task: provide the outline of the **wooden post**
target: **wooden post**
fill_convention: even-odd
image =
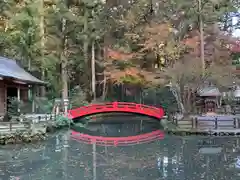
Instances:
[[[32,95],[31,99],[32,97],[32,113],[36,112],[35,111],[35,96],[36,94],[35,89],[35,85],[32,85],[31,89],[32,89],[31,97]],[[30,93],[28,94],[30,95]],[[31,96],[29,96],[29,97],[30,97]]]
[[[194,118],[191,118],[192,126],[192,128],[195,128],[195,123]]]
[[[236,118],[237,122],[236,124],[238,129],[239,127],[239,118]]]
[[[239,120],[236,116],[234,119],[234,128],[239,128]]]
[[[218,129],[218,120],[216,116],[215,121],[215,129]]]
[[[233,121],[233,128],[236,128],[236,118],[234,118]]]
[[[176,126],[178,126],[178,121],[177,117],[174,117]]]
[[[60,107],[61,99],[55,99],[55,109],[56,107],[55,111],[55,115],[59,115],[60,113]]]
[[[20,112],[19,104],[21,100],[20,93],[20,87],[18,85],[17,90],[17,97],[18,103],[18,107],[17,111]]]
[[[9,125],[10,131],[12,131],[12,122],[10,120]]]
[[[196,116],[195,118],[195,127],[197,130],[198,126],[198,120]]]
[[[64,114],[67,115],[68,114],[68,110],[69,100],[68,99],[64,99],[63,103],[64,107]]]
[[[37,124],[38,122],[39,124],[41,120],[41,116],[38,116]]]

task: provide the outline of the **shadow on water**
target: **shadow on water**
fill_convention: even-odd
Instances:
[[[69,136],[69,131],[56,134],[51,137],[45,142],[32,145],[11,145],[5,146],[0,149],[0,180],[14,179],[33,180],[80,180],[119,180],[155,180],[159,179],[170,180],[214,180],[235,180],[240,179],[240,158],[240,138],[216,137],[188,137],[166,136],[165,139],[145,144],[123,147],[103,147],[85,144],[71,139]],[[139,133],[139,125],[133,125],[126,123],[123,126],[111,124],[108,128],[108,135],[119,136],[113,132],[119,130],[125,135]],[[94,126],[89,125],[88,129],[94,132],[98,123],[92,123]],[[134,126],[138,131],[133,130]]]

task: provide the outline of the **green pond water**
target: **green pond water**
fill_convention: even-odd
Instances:
[[[69,131],[63,131],[49,137],[47,141],[35,144],[2,146],[0,149],[0,180],[20,179],[25,180],[109,180],[203,180],[236,180],[240,179],[240,139],[231,137],[187,137],[167,136],[163,139],[148,143],[124,147],[103,147],[85,144],[74,140],[69,137]],[[158,129],[157,122],[137,121],[131,121],[131,123],[117,121],[114,125],[109,123],[89,125],[88,130],[97,133],[105,133],[106,136],[119,136],[119,134],[126,136],[154,130],[153,125],[155,122]]]

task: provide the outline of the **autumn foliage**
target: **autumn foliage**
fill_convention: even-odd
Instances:
[[[238,39],[236,39],[236,41],[229,45],[231,46],[229,47],[232,52],[235,53],[240,53],[240,40]]]
[[[140,12],[134,9],[125,14],[127,15],[121,19],[120,24],[125,29],[122,38],[124,41],[120,43],[119,48],[106,48],[105,57],[107,62],[106,69],[109,79],[111,79],[115,82],[121,83],[128,79],[136,79],[140,80],[135,82],[147,84],[147,82],[151,84],[159,84],[171,81],[180,74],[188,72],[185,76],[195,76],[197,71],[198,79],[206,80],[206,78],[200,78],[202,75],[202,70],[200,60],[201,53],[200,48],[200,34],[198,26],[192,25],[192,28],[179,29],[179,25],[181,24],[187,23],[183,11],[179,12],[174,19],[169,18],[164,20],[158,19],[152,19],[148,21],[141,19]],[[221,71],[215,69],[224,67],[228,70],[227,74],[231,74],[231,52],[229,48],[233,42],[229,34],[223,33],[215,23],[209,23],[204,30],[204,56],[206,67],[221,74]],[[240,46],[235,44],[236,45],[230,47],[232,51],[238,51]],[[187,71],[184,71],[186,67],[191,68]],[[120,68],[118,64],[124,64]],[[167,1],[162,3],[167,5]],[[125,53],[122,49],[126,49]],[[219,78],[223,75],[219,74]],[[214,66],[218,68],[211,68]]]
[[[126,61],[131,59],[136,55],[133,53],[128,53],[122,52],[108,48],[106,50],[106,58],[109,60],[115,60]]]

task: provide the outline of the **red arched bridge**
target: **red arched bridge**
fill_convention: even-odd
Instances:
[[[160,119],[163,117],[164,113],[163,109],[152,106],[150,106],[142,104],[131,103],[125,102],[111,102],[113,103],[94,104],[70,110],[69,111],[69,118],[73,119],[95,114],[101,113],[114,112],[120,112],[133,113],[137,114],[144,115],[158,119]]]

